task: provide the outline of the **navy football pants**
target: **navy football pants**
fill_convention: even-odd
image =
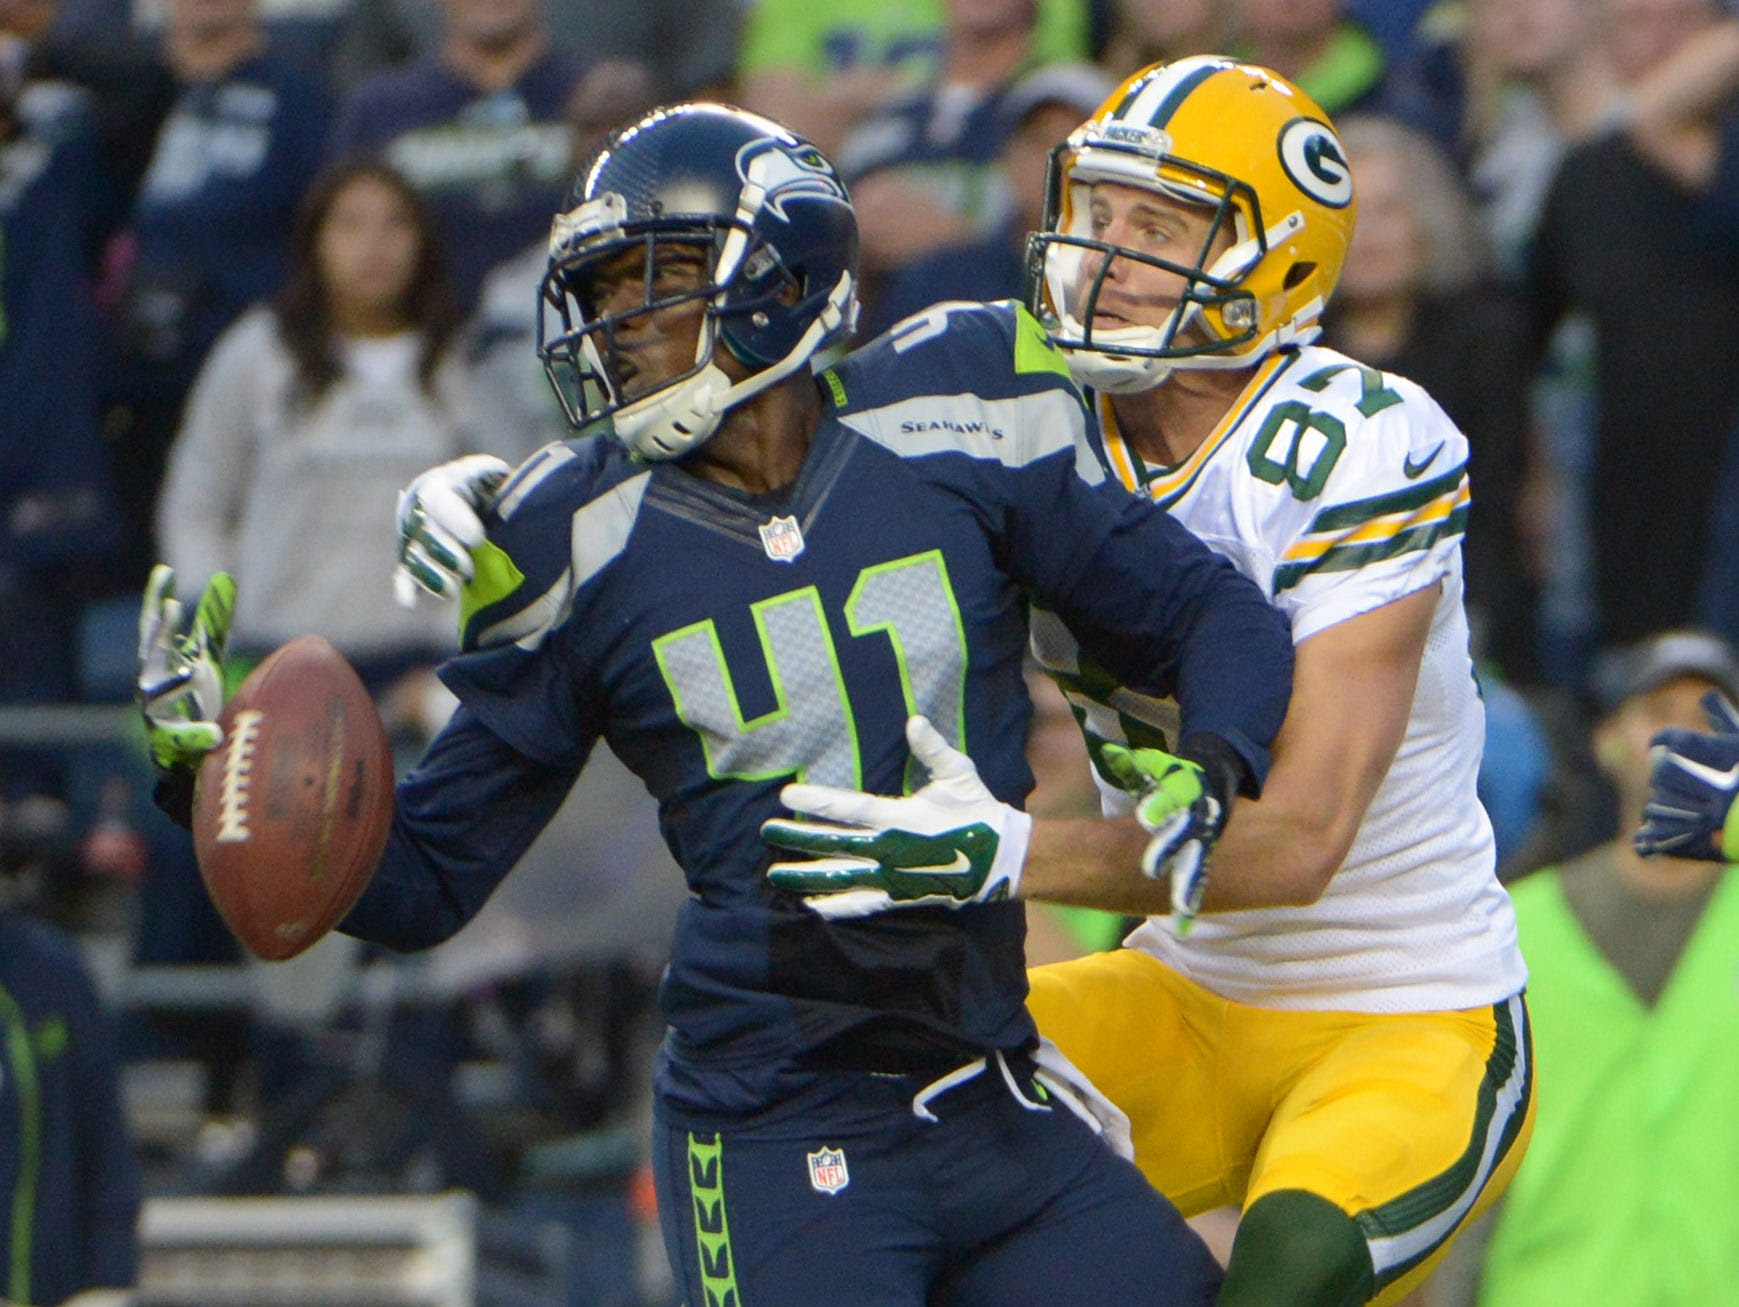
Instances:
[[[854,1076],[851,1089],[823,1106],[784,1115],[775,1123],[704,1133],[660,1122],[654,1126],[653,1160],[666,1248],[689,1307],[1009,1307],[1067,1304],[1073,1307],[1202,1307],[1213,1302],[1222,1277],[1218,1264],[1175,1209],[1059,1102],[1040,1112],[1021,1105],[992,1063],[987,1072],[931,1101],[934,1123],[914,1115],[911,1097],[925,1086],[921,1077]],[[1040,1099],[1023,1074],[1022,1090]]]

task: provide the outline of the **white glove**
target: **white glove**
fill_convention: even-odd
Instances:
[[[781,790],[782,801],[794,811],[840,824],[780,818],[763,822],[763,839],[771,845],[811,855],[811,860],[774,863],[768,877],[778,887],[804,895],[806,906],[826,918],[857,917],[899,907],[944,906],[954,908],[1015,898],[1031,834],[1032,817],[997,800],[984,785],[970,757],[952,748],[926,718],[916,715],[907,721],[906,734],[913,756],[930,772],[930,782],[911,796],[895,798],[830,787],[794,783]]]
[[[482,515],[511,471],[504,461],[489,454],[466,455],[419,474],[398,496],[396,516],[400,562],[394,576],[395,595],[401,606],[414,607],[418,589],[442,599],[455,598],[474,573],[472,551],[486,539]]]

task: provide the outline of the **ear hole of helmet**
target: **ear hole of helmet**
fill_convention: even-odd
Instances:
[[[1313,262],[1295,262],[1288,269],[1283,278],[1283,288],[1288,291],[1295,288],[1316,272],[1317,265]]]

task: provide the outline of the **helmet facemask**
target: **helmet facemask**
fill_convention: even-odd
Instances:
[[[1027,269],[1032,309],[1083,384],[1108,393],[1131,393],[1153,388],[1177,368],[1241,368],[1250,362],[1242,349],[1260,334],[1260,305],[1242,283],[1268,254],[1273,233],[1263,227],[1258,199],[1248,185],[1217,172],[1146,148],[1123,148],[1099,140],[1085,146],[1075,137],[1052,152],[1045,231],[1029,236]],[[1101,240],[1092,235],[1092,192],[1102,182],[1143,190],[1212,216],[1193,262],[1182,263]],[[1110,328],[1095,325],[1105,282],[1116,263],[1147,265],[1183,280],[1175,309],[1159,324]],[[1212,254],[1216,241],[1229,230],[1233,243],[1216,258]]]
[[[552,265],[543,285],[544,302],[562,325],[556,334],[546,334],[539,348],[549,377],[572,425],[582,428],[608,419],[623,440],[646,416],[676,423],[674,431],[648,435],[646,448],[635,451],[648,458],[674,458],[712,434],[712,428],[701,431],[709,405],[704,401],[728,390],[732,382],[715,361],[720,338],[720,321],[732,268],[721,265],[721,257],[728,245],[740,250],[744,242],[727,240],[727,224],[701,223],[674,228],[642,223],[607,229]],[[635,394],[630,394],[631,372],[620,347],[620,337],[632,323],[649,314],[669,312],[696,301],[704,302],[691,366]],[[593,291],[599,272],[632,251],[640,252],[640,295],[629,297],[627,306],[606,312]],[[672,278],[668,274],[674,255],[699,253],[706,268],[698,283],[691,277]],[[782,276],[769,276],[768,296],[778,296],[780,283],[790,284],[790,275],[778,269]],[[738,293],[738,311],[751,311],[754,298]]]
[[[539,354],[572,426],[583,429],[604,423],[638,457],[654,461],[680,458],[713,436],[732,407],[794,374],[820,352],[848,339],[855,317],[856,219],[831,167],[813,148],[770,123],[722,106],[682,106],[655,114],[621,134],[580,182],[581,201],[554,220],[539,328]],[[646,388],[637,388],[624,343],[634,321],[699,303],[701,308],[692,364]],[[596,288],[603,272],[639,279],[639,294],[623,294],[616,283],[604,303]],[[698,254],[702,273],[670,274],[674,258],[691,264]]]

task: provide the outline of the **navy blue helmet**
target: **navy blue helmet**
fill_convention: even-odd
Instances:
[[[769,119],[721,104],[693,103],[659,109],[612,136],[577,181],[571,207],[553,220],[539,329],[539,352],[571,423],[578,428],[608,417],[618,439],[646,460],[678,458],[710,438],[729,408],[791,375],[818,353],[845,344],[855,324],[858,251],[857,217],[835,168],[813,145]],[[706,302],[693,366],[646,392],[627,396],[616,351],[617,334],[635,317],[698,298]],[[630,249],[644,251],[644,294],[626,308],[596,303],[590,289],[597,270]],[[689,277],[675,293],[661,287],[657,265],[678,247],[689,261],[701,250],[708,271],[697,288]],[[720,344],[752,374],[734,384],[713,361]]]

